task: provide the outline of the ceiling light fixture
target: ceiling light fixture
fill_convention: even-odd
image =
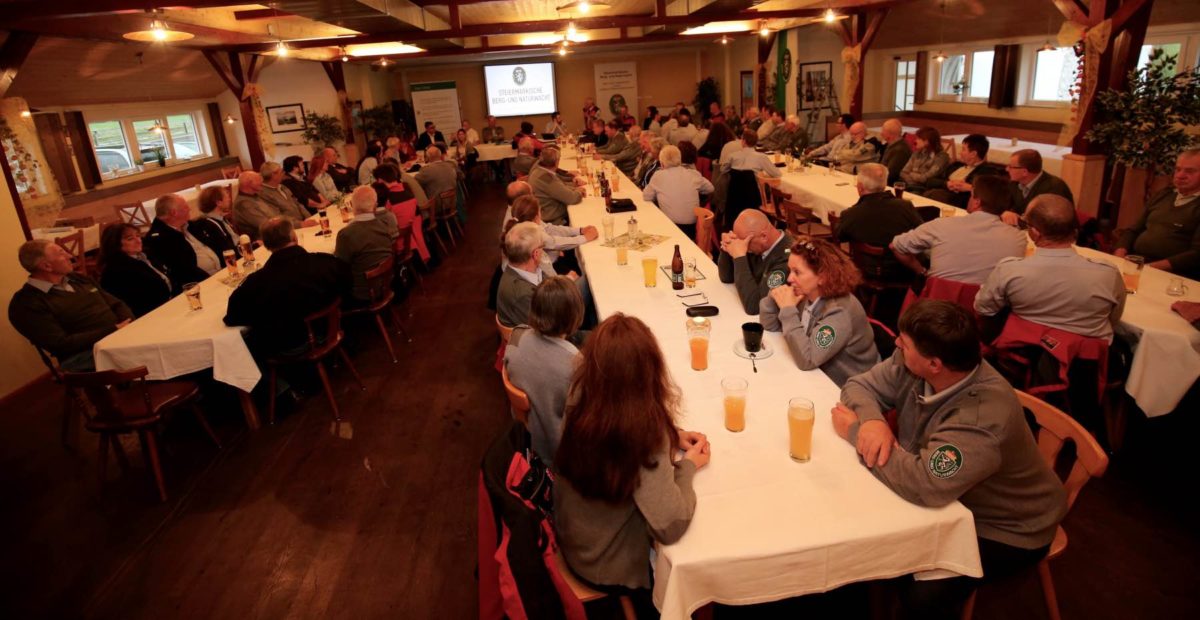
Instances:
[[[419,47],[405,44],[399,41],[392,42],[376,43],[352,45],[346,46],[346,53],[353,57],[372,56],[397,55],[419,53],[426,51]]]
[[[130,40],[146,42],[173,42],[187,40],[195,37],[192,33],[170,29],[164,20],[157,16],[157,11],[148,11],[153,15],[148,29],[129,32],[122,34],[123,38]]]
[[[569,22],[567,29],[567,38],[571,38],[577,35],[578,31],[576,27],[573,22]]]
[[[162,133],[165,129],[157,119],[151,127],[150,126],[150,131],[156,133]]]
[[[946,4],[945,0],[942,0],[941,5],[941,19],[939,22],[939,48],[944,47],[944,29],[946,13]],[[943,62],[948,58],[940,48],[934,56],[934,60],[939,63]]]
[[[290,51],[286,44],[283,40],[279,40],[277,44],[276,52],[279,57],[286,57],[289,55]]]
[[[719,41],[722,45],[726,45],[730,42],[728,36],[722,35],[722,36],[719,40]]]
[[[765,38],[769,36],[771,32],[767,25],[767,23],[764,19],[760,24],[759,33],[761,36]]]
[[[752,21],[732,21],[730,22],[712,22],[699,26],[689,28],[681,32],[682,35],[699,35],[720,34],[744,32],[749,32],[755,30],[756,23]]]
[[[229,125],[233,125],[236,123],[237,119],[233,117],[232,116],[231,114],[227,114],[224,119],[224,122]]]
[[[611,8],[611,4],[606,0],[577,0],[560,6],[556,7],[555,11],[576,11],[582,14],[586,15],[592,10],[606,10]]]
[[[19,115],[22,118],[31,118],[32,114],[30,110],[22,110]]]
[[[823,18],[825,23],[834,23],[837,19],[837,15],[831,7],[825,11]]]

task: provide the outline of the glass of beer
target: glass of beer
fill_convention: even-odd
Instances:
[[[203,308],[201,300],[200,284],[193,282],[184,285],[182,289],[192,311],[200,310]]]
[[[612,240],[614,231],[614,217],[610,214],[605,214],[602,218],[602,226],[605,243]]]
[[[940,216],[944,218],[955,217],[955,207],[942,207],[940,211]]]
[[[732,432],[742,432],[745,428],[745,417],[746,399],[748,388],[748,383],[745,379],[738,377],[727,377],[721,381],[724,398],[725,428]]]
[[[697,276],[698,272],[695,258],[689,258],[685,260],[684,275],[684,279],[686,288],[695,288],[697,280]]]
[[[617,265],[621,266],[625,266],[628,262],[628,248],[623,244],[616,246]]]
[[[233,249],[228,249],[223,251],[223,259],[231,276],[237,276],[238,274],[237,255]]]
[[[789,400],[788,417],[788,422],[790,442],[789,452],[792,459],[797,462],[808,462],[811,458],[812,433],[815,416],[814,404],[809,400],[797,397]]]
[[[1122,275],[1127,293],[1136,293],[1138,289],[1140,281],[1140,276],[1144,267],[1145,261],[1144,257],[1135,255],[1127,255],[1122,266]]]
[[[904,192],[907,186],[905,182],[901,181],[898,181],[893,184],[893,188],[894,194],[896,198],[903,198]]]
[[[656,276],[658,268],[656,258],[643,258],[642,263],[644,275],[644,283],[645,287],[650,288],[656,287]]]
[[[693,317],[687,321],[687,329],[691,354],[691,366],[693,370],[702,371],[707,369],[708,363],[708,347],[711,330],[711,324],[706,317]]]

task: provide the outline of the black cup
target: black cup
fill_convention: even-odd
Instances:
[[[744,344],[747,352],[752,353],[756,353],[761,350],[762,340],[764,329],[760,323],[754,322],[747,322],[742,325],[743,337]]]

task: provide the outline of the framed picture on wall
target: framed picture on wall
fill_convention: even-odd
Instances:
[[[822,62],[800,63],[798,74],[800,80],[799,89],[800,110],[808,110],[823,107],[827,105],[830,92],[833,87],[832,76],[832,62],[827,60]]]
[[[265,108],[265,112],[268,118],[272,133],[282,133],[302,131],[306,128],[305,113],[302,104],[286,104],[288,105],[272,106]]]

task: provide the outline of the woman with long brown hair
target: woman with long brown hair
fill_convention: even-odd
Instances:
[[[672,543],[681,537],[690,524],[696,502],[691,479],[710,459],[709,443],[703,434],[679,430],[675,423],[681,396],[670,378],[663,355],[650,329],[641,320],[617,312],[594,329],[584,346],[572,380],[564,416],[562,436],[556,455],[555,511],[559,545],[573,573],[600,588],[615,592],[637,591],[638,598],[647,597],[650,585],[649,558],[652,542]],[[680,449],[685,453],[679,461],[673,460]]]
[[[802,238],[793,245],[788,262],[790,273],[787,284],[773,288],[760,306],[760,321],[767,330],[784,332],[786,342],[798,367],[803,370],[821,369],[840,387],[850,378],[872,368],[879,360],[872,329],[864,309],[853,293],[862,280],[860,272],[847,255],[834,245],[822,240]]]
[[[948,154],[943,149],[940,133],[935,127],[922,127],[916,131],[916,148],[908,162],[901,171],[900,177],[907,185],[907,191],[922,192],[932,178],[944,176],[950,163]]]
[[[332,202],[338,199],[340,195],[332,178],[327,171],[328,163],[322,154],[316,154],[310,162],[307,179],[326,201]]]

